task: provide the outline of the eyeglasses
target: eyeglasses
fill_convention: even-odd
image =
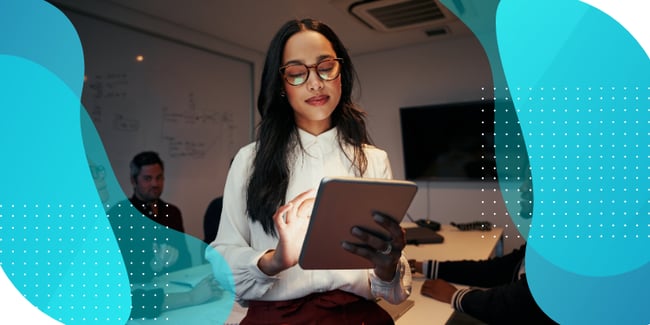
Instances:
[[[329,58],[312,65],[308,66],[304,64],[295,63],[291,63],[281,67],[279,70],[283,77],[290,85],[297,86],[304,84],[309,78],[310,69],[315,68],[315,70],[320,79],[326,81],[330,81],[336,79],[340,74],[341,63],[343,62],[343,58]]]

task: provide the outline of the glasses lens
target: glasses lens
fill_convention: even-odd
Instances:
[[[287,82],[293,85],[299,85],[304,83],[307,79],[308,72],[307,68],[303,65],[290,65],[285,67],[284,72],[284,76]]]
[[[329,81],[337,78],[340,72],[340,65],[338,60],[332,60],[326,60],[319,63],[316,68],[319,75],[321,79]]]

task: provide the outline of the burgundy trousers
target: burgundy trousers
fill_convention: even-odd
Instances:
[[[286,301],[249,301],[248,312],[239,325],[312,325],[316,324],[325,325],[395,325],[390,315],[375,302],[341,290],[335,290],[327,292],[311,294],[302,298]]]

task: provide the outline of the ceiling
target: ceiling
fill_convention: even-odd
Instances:
[[[423,26],[394,31],[382,31],[373,29],[348,12],[348,7],[359,0],[182,0],[182,7],[179,0],[96,0],[125,8],[175,24],[260,53],[264,53],[274,33],[285,21],[295,18],[311,17],[324,21],[334,29],[352,54],[362,54],[446,39],[471,35],[471,33],[460,20],[451,14],[451,21],[438,26]],[[443,29],[448,33],[444,35],[427,36],[426,30]],[[380,3],[387,4],[403,2],[409,2],[409,0],[375,0],[373,5]],[[439,0],[418,0],[436,4],[440,6]]]

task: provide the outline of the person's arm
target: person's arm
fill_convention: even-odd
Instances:
[[[192,290],[184,292],[166,293],[162,304],[163,310],[171,310],[184,307],[202,304],[215,298],[219,297],[222,292],[217,283],[212,279],[214,278],[210,276],[198,283]]]
[[[181,292],[165,293],[164,289],[160,288],[156,289],[137,289],[132,291],[132,301],[131,318],[152,318],[160,316],[160,314],[166,311],[201,304],[218,297],[222,292],[217,283],[213,281],[213,277],[208,277],[197,284],[191,291]]]
[[[539,307],[535,301],[528,286],[525,275],[521,279],[513,283],[484,290],[471,288],[458,290],[452,297],[451,305],[455,309],[482,321],[491,324],[556,324]]]
[[[410,264],[414,272],[423,274],[429,279],[442,279],[454,283],[473,286],[484,287],[491,287],[509,283],[516,280],[519,269],[524,258],[525,250],[525,244],[521,248],[513,250],[512,252],[503,256],[484,260],[470,260],[448,261],[426,260],[422,261],[410,260]]]

